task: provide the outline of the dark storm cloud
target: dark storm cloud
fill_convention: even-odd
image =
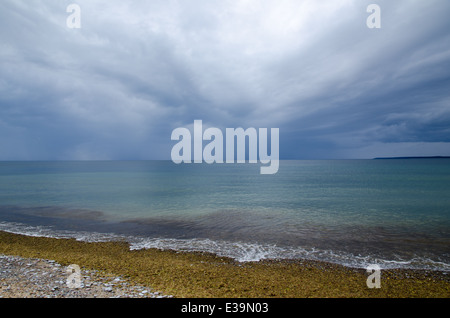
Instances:
[[[0,2],[0,159],[169,159],[171,146],[170,133],[176,127],[192,125],[194,119],[202,119],[205,126],[226,127],[280,127],[280,152],[282,158],[365,158],[394,155],[450,155],[449,139],[450,115],[449,71],[450,67],[449,4],[446,0],[427,1],[243,1],[74,1],[7,1]],[[367,5],[374,2],[382,8],[382,29],[370,29],[366,27]],[[81,5],[81,29],[68,29],[66,6],[73,2]]]

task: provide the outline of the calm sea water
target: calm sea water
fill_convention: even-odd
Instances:
[[[119,238],[126,238],[134,249],[150,247],[207,251],[234,258],[241,261],[251,261],[266,258],[303,258],[329,261],[355,267],[377,264],[384,268],[402,267],[450,270],[450,159],[281,161],[279,172],[274,175],[260,175],[259,164],[227,164],[211,165],[203,164],[177,165],[169,161],[25,162],[0,162],[0,229],[16,233],[62,237],[73,237],[83,240],[111,240]]]

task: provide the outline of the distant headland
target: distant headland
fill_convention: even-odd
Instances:
[[[408,157],[381,157],[373,158],[374,160],[383,159],[449,159],[450,157],[450,156],[412,156]]]

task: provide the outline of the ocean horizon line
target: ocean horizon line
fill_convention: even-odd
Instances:
[[[445,156],[438,155],[434,156],[396,156],[361,158],[282,158],[278,161],[341,161],[364,160],[378,160],[401,159],[450,159],[450,156]],[[169,159],[8,159],[6,160],[0,160],[0,162],[128,162],[163,161],[165,162],[173,160]],[[247,159],[245,163],[249,163]],[[207,163],[202,161],[201,163]],[[232,162],[235,164],[238,162]]]

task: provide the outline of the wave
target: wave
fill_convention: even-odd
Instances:
[[[366,268],[370,265],[376,264],[381,269],[394,269],[398,268],[411,269],[421,269],[446,272],[450,271],[450,264],[443,261],[418,256],[410,259],[384,259],[370,255],[354,255],[350,253],[332,251],[313,248],[293,247],[283,247],[272,244],[267,244],[243,242],[235,242],[197,238],[191,239],[155,238],[122,235],[111,233],[106,233],[79,231],[56,230],[49,226],[32,226],[14,222],[0,222],[0,231],[30,236],[57,238],[71,238],[79,241],[90,242],[127,241],[130,245],[130,250],[151,249],[170,250],[190,252],[206,252],[233,259],[239,262],[255,262],[263,260],[301,259],[334,263],[353,268]]]

